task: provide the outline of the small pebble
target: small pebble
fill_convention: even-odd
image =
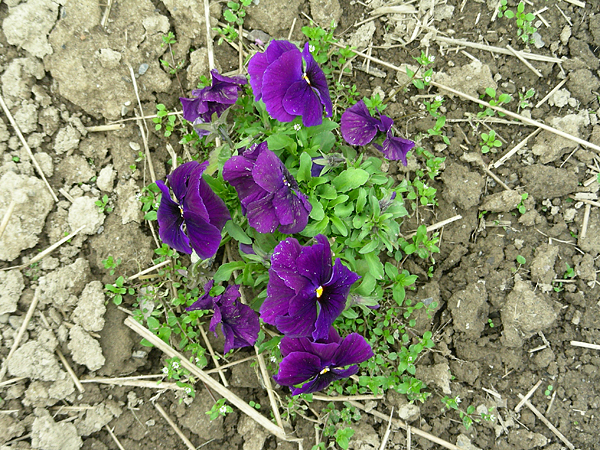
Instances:
[[[144,63],[139,66],[138,71],[139,75],[144,75],[147,71],[149,67],[149,64],[145,63]]]

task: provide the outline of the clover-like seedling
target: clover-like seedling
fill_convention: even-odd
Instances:
[[[482,136],[482,142],[479,143],[482,149],[482,153],[487,153],[491,151],[494,153],[496,152],[496,148],[502,147],[502,142],[496,138],[496,134],[494,130],[490,130],[490,133],[482,133],[481,138]]]
[[[518,110],[523,109],[533,106],[526,100],[528,100],[534,96],[535,92],[536,91],[532,88],[523,93],[519,93],[519,101]]]

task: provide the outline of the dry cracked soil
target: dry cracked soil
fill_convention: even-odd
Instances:
[[[540,383],[529,400],[575,449],[599,449],[600,350],[572,345],[571,341],[600,344],[600,216],[597,175],[600,165],[598,153],[586,143],[600,145],[599,105],[600,19],[598,0],[531,0],[526,12],[536,12],[534,42],[526,46],[519,38],[515,20],[496,16],[497,0],[419,0],[407,3],[351,0],[259,0],[250,5],[244,27],[278,38],[290,38],[303,42],[301,30],[311,16],[319,25],[337,21],[336,37],[387,64],[355,58],[349,79],[363,95],[390,95],[406,77],[392,68],[413,63],[422,50],[435,57],[433,81],[478,98],[489,87],[514,97],[508,108],[516,112],[519,95],[536,90],[521,114],[581,139],[583,144],[545,130],[534,134],[538,127],[500,117],[480,121],[478,104],[432,86],[425,92],[411,88],[392,97],[386,114],[406,117],[401,129],[410,137],[434,126],[420,107],[422,101],[443,93],[449,146],[436,136],[421,144],[445,161],[442,173],[430,183],[437,191],[438,206],[418,209],[403,225],[403,233],[461,215],[443,228],[435,267],[408,258],[404,266],[419,277],[413,299],[434,299],[439,305],[432,320],[421,317],[414,332],[433,331],[436,346],[418,362],[417,375],[433,394],[424,404],[410,405],[398,394],[365,405],[388,416],[393,406],[409,424],[464,449],[524,450],[534,448],[557,450],[567,447],[529,407],[517,408],[520,397]],[[127,294],[121,310],[110,301],[103,287],[120,275],[129,276],[151,266],[156,244],[137,199],[151,178],[142,132],[146,127],[134,117],[154,113],[159,102],[173,110],[209,69],[204,4],[198,0],[4,0],[0,5],[0,69],[2,98],[57,198],[53,198],[4,111],[0,116],[0,219],[9,218],[0,243],[0,354],[4,363],[0,388],[0,449],[189,449],[154,406],[157,402],[196,449],[294,449],[298,445],[276,439],[238,410],[211,423],[205,413],[215,403],[200,384],[193,402],[179,390],[157,387],[152,378],[114,384],[84,383],[82,393],[67,370],[67,363],[79,380],[160,374],[165,355],[140,345],[140,338],[122,323],[133,300]],[[148,119],[147,143],[157,180],[166,177],[169,143],[179,156],[186,152],[175,135],[165,138]],[[226,372],[231,390],[244,399],[268,405],[267,397],[249,362]],[[366,413],[354,427],[350,448],[364,450],[380,448],[388,421]],[[442,395],[457,396],[480,412],[492,407],[494,418],[465,428],[457,411],[442,411]],[[213,33],[215,62],[223,73],[238,70],[238,53]],[[314,423],[299,418],[292,424],[307,450],[315,444]],[[481,154],[480,135],[492,126],[503,145],[495,152]],[[175,76],[159,60],[172,58],[162,39],[170,31],[174,33],[173,60],[183,63]],[[34,297],[38,304],[16,351],[6,360]],[[393,427],[385,448],[406,449],[407,431]],[[407,168],[391,163],[387,172],[401,180],[420,168],[412,157]],[[76,230],[77,234],[34,265],[30,261],[42,251]],[[412,449],[435,449],[444,447],[412,434]],[[224,3],[210,2],[210,21],[213,28],[222,17]],[[531,55],[532,70],[512,54],[507,45]],[[112,276],[102,262],[111,256],[123,262]],[[106,196],[109,207],[102,212],[95,202]],[[520,143],[516,151],[500,165],[495,162]],[[234,360],[251,355],[241,350]],[[312,404],[317,413],[325,403]]]

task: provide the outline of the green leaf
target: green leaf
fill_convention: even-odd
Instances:
[[[332,182],[334,186],[338,192],[346,192],[364,185],[369,179],[369,174],[365,170],[353,168],[351,167],[344,171],[333,180]]]
[[[311,175],[312,159],[308,153],[304,152],[300,156],[300,167],[296,176],[297,181],[307,181],[311,179]]]
[[[356,202],[356,211],[357,213],[361,213],[366,203],[367,192],[364,188],[360,188],[359,191],[359,195]],[[600,178],[600,173],[599,176]]]
[[[336,199],[338,195],[336,189],[332,186],[330,184],[326,184],[319,187],[318,192],[319,192],[318,196],[325,199],[330,200]]]
[[[363,246],[359,252],[360,254],[364,254],[369,253],[378,248],[379,244],[379,240],[377,236],[374,236],[374,239],[372,240],[364,246]]]
[[[312,208],[312,209],[310,213],[310,217],[315,220],[318,221],[322,220],[325,214],[324,215],[324,210],[322,205],[316,198],[312,197],[308,199],[311,204]]]
[[[224,18],[229,22],[234,22],[238,19],[237,18],[233,13],[230,9],[226,10],[223,13]]]
[[[368,273],[363,276],[360,286],[357,289],[357,293],[365,297],[370,296],[373,292],[376,286],[377,282],[374,276]]]
[[[316,222],[310,223],[307,226],[300,234],[307,237],[313,237],[319,234],[325,234],[326,229],[329,224],[329,217],[325,216],[320,222]]]
[[[334,216],[329,217],[334,227],[338,230],[339,234],[340,234],[345,237],[348,236],[348,232],[347,228],[345,224],[341,219],[334,215]]]
[[[146,214],[145,213],[144,219],[150,221],[156,221],[157,219],[157,212],[155,211],[151,211]]]
[[[285,148],[290,150],[295,151],[297,146],[295,141],[290,137],[282,133],[277,133],[268,137],[267,140],[268,148],[273,151],[278,150]]]
[[[379,258],[378,253],[374,252],[363,255],[367,263],[369,268],[369,273],[375,278],[380,280],[383,279],[384,273],[384,267]]]
[[[349,202],[347,203],[339,204],[335,205],[334,211],[336,216],[340,218],[345,218],[349,216],[354,210],[354,206],[353,202]]]
[[[251,239],[240,226],[231,220],[226,223],[224,228],[230,236],[239,242],[249,245],[251,245],[252,241]]]
[[[215,284],[229,280],[233,272],[234,271],[243,269],[246,263],[242,261],[233,261],[228,263],[227,263],[220,266],[214,275]]]
[[[389,278],[393,280],[394,279],[398,276],[398,269],[390,263],[388,262],[386,262],[385,267],[385,272]]]
[[[489,97],[494,98],[495,98],[496,94],[496,93],[495,89],[491,88],[487,88],[486,87],[485,92]],[[508,11],[507,12],[508,14]]]

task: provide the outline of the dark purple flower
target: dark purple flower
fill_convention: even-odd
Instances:
[[[344,139],[350,144],[364,146],[371,142],[374,138],[378,130],[382,130],[382,122],[372,117],[363,100],[361,100],[349,108],[342,114],[340,130]]]
[[[298,116],[302,117],[304,126],[313,126],[322,124],[323,107],[328,118],[332,116],[332,104],[325,75],[319,67],[309,51],[309,46],[307,42],[302,52],[293,44],[287,41],[279,41],[275,40],[270,42],[265,52],[255,54],[249,62],[248,69],[250,77],[250,83],[257,101],[262,98],[270,115],[281,122],[291,122]]]
[[[231,349],[249,346],[253,346],[257,339],[260,328],[259,320],[257,314],[248,306],[241,303],[238,299],[240,298],[239,285],[229,285],[222,294],[215,297],[210,296],[210,292],[215,282],[211,280],[204,286],[205,294],[185,310],[189,311],[213,309],[214,313],[210,323],[209,330],[213,332],[217,335],[216,330],[218,324],[220,323],[222,327],[222,331],[225,339],[224,354],[227,354]]]
[[[195,161],[191,161],[180,166],[168,176],[168,182],[174,194],[176,201],[172,201],[168,187],[160,180],[155,182],[162,192],[162,196],[157,215],[159,227],[159,235],[163,242],[178,251],[189,254],[194,250],[200,258],[205,259],[214,256],[218,249],[221,241],[221,231],[227,221],[231,219],[230,213],[224,203],[211,189],[201,176],[208,165],[208,161],[201,164]]]
[[[320,234],[315,237],[317,243],[308,247],[302,247],[295,238],[287,238],[275,247],[271,260],[270,276],[267,288],[267,296],[260,310],[262,320],[275,326],[284,334],[290,337],[311,337],[315,340],[326,338],[332,324],[344,309],[351,285],[360,277],[342,264],[339,258],[332,265],[332,253],[327,238]]]
[[[332,326],[326,337],[319,341],[313,341],[307,338],[296,338],[284,337],[281,342],[280,347],[283,359],[280,364],[278,373],[274,378],[279,385],[290,386],[292,391],[292,395],[317,392],[325,388],[335,380],[350,377],[358,372],[358,364],[368,360],[373,356],[372,349],[362,336],[353,332],[342,340],[336,330]],[[300,388],[291,387],[305,382]],[[352,367],[344,369],[347,365]]]
[[[247,217],[250,225],[262,233],[273,233],[279,226],[279,231],[286,234],[298,233],[304,229],[308,222],[308,216],[312,208],[306,196],[301,192],[297,183],[278,157],[268,149],[266,141],[258,145],[254,145],[238,156],[233,157],[225,163],[223,171],[223,178],[235,187],[241,202],[243,212]]]
[[[379,120],[372,117],[362,99],[343,113],[341,119],[341,132],[344,139],[351,145],[366,145],[373,141],[378,131],[385,133],[386,137],[381,145],[375,143],[373,144],[377,149],[381,151],[388,160],[401,160],[404,166],[407,166],[407,154],[416,144],[412,141],[394,136],[392,132],[393,121],[389,116],[381,115]]]
[[[196,89],[192,91],[193,98],[180,98],[183,110],[183,117],[194,125],[209,123],[215,113],[220,117],[223,112],[237,101],[238,95],[242,85],[244,85],[248,82],[244,76],[228,77],[221,75],[214,69],[211,71],[212,79],[212,85],[201,89]],[[196,126],[194,128],[200,136],[209,134],[211,132]]]

